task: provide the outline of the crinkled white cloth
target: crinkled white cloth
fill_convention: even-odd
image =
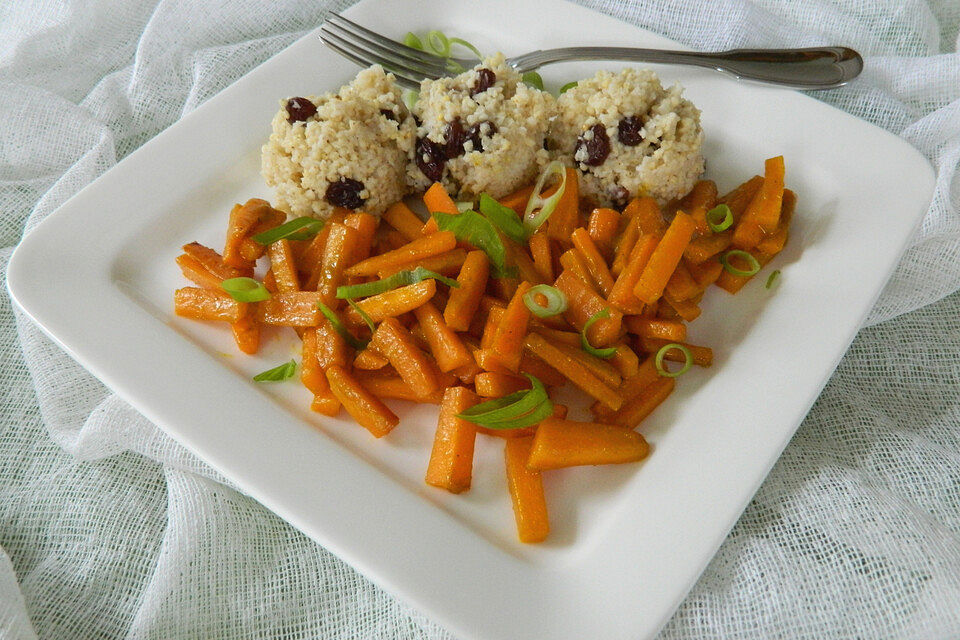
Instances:
[[[937,168],[937,192],[922,228],[858,338],[787,450],[703,576],[663,633],[667,638],[960,638],[960,293],[960,120],[960,57],[957,52],[960,3],[911,0],[817,0],[684,2],[680,0],[592,0],[595,8],[703,49],[847,43],[866,55],[867,69],[855,85],[816,96],[893,132],[917,146]],[[4,291],[0,299],[0,637],[5,638],[447,638],[448,633],[380,590],[226,482],[110,393],[12,310]],[[0,248],[0,267],[23,233],[118,160],[322,20],[330,2],[230,0],[223,2],[92,0],[25,2],[0,2]]]

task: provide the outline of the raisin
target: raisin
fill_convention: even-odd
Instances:
[[[456,158],[464,153],[464,144],[468,137],[467,133],[464,129],[460,119],[456,118],[451,122],[446,125],[444,135],[446,140],[445,149],[445,157],[448,159]]]
[[[612,185],[608,190],[611,200],[616,207],[622,209],[627,203],[629,196],[629,191],[624,187],[620,185]]]
[[[604,126],[598,123],[578,138],[574,154],[575,159],[580,162],[589,166],[598,166],[602,164],[610,153],[610,142]],[[585,138],[586,133],[592,133],[589,140]],[[582,158],[582,150],[585,151],[586,158]]]
[[[483,151],[482,137],[485,136],[489,137],[493,135],[497,132],[497,127],[493,122],[485,121],[476,124],[471,127],[467,134],[467,139],[473,142],[473,150],[481,152]],[[483,132],[483,125],[487,125],[488,127],[485,134]]]
[[[392,110],[386,109],[381,109],[379,113],[387,119],[396,122],[398,121],[396,114]]]
[[[482,68],[477,71],[477,79],[470,92],[470,96],[472,97],[479,93],[482,93],[494,84],[496,80],[496,74],[491,70],[486,68]]]
[[[333,205],[353,210],[358,209],[363,206],[365,200],[360,197],[360,192],[364,190],[364,185],[359,181],[349,178],[345,178],[341,177],[338,181],[330,183],[325,194],[325,199]]]
[[[628,116],[621,120],[618,126],[618,138],[621,143],[628,146],[637,146],[642,140],[641,130],[643,125],[640,118],[636,116]]]
[[[427,178],[434,182],[439,182],[442,178],[444,166],[446,160],[444,147],[426,137],[418,138],[415,148],[415,161],[417,166]]]
[[[299,121],[305,121],[317,113],[317,107],[308,99],[301,97],[293,97],[288,100],[286,104],[286,110],[288,114],[288,122],[292,124]]]

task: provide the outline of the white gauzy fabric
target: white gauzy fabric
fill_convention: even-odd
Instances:
[[[787,450],[703,576],[662,634],[664,638],[960,638],[960,293],[960,68],[957,46],[960,2],[908,0],[723,0],[697,4],[676,0],[587,0],[591,7],[700,48],[848,44],[866,55],[866,71],[855,85],[815,96],[897,134],[921,149],[937,169],[937,191],[921,229],[859,336]],[[450,638],[444,630],[388,595],[248,498],[115,397],[13,310],[4,290],[0,305],[0,639],[68,638]],[[308,30],[345,2],[290,0],[193,3],[186,0],[57,0],[0,4],[0,271],[23,233],[128,153]]]

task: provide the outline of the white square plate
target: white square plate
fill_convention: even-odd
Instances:
[[[309,395],[298,384],[256,385],[250,375],[291,358],[295,343],[275,336],[255,358],[235,354],[229,331],[176,318],[172,311],[172,291],[184,283],[173,261],[186,241],[220,245],[231,204],[269,194],[258,174],[260,149],[280,97],[335,90],[358,70],[329,51],[312,34],[290,46],[145,145],[53,213],[22,242],[9,265],[8,285],[15,300],[48,334],[122,397],[258,500],[384,587],[418,607],[463,638],[649,638],[663,625],[714,553],[814,401],[897,262],[932,193],[933,172],[921,155],[897,137],[799,93],[732,81],[709,71],[677,67],[659,68],[666,84],[679,79],[703,114],[709,175],[724,191],[759,171],[766,156],[785,155],[788,184],[800,197],[791,243],[772,265],[784,274],[774,294],[755,281],[734,298],[717,289],[705,299],[703,317],[692,326],[691,341],[715,348],[715,365],[686,375],[673,396],[642,427],[655,450],[645,464],[563,470],[545,475],[554,533],[543,546],[518,544],[503,473],[502,444],[495,439],[479,438],[472,491],[456,497],[423,484],[435,422],[435,408],[395,403],[404,422],[379,442],[347,419],[328,419],[308,411]],[[595,44],[680,48],[674,42],[560,0],[459,2],[444,0],[365,0],[346,13],[366,26],[394,36],[436,28],[463,36],[486,50],[516,54],[538,47]],[[550,88],[619,64],[589,63],[548,67],[543,74]]]

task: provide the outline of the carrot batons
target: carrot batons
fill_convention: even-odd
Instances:
[[[579,218],[579,192],[578,173],[575,168],[565,167],[566,181],[563,194],[557,203],[556,207],[546,223],[546,232],[549,237],[564,243],[569,243],[571,234],[577,226]]]
[[[207,270],[201,263],[194,258],[186,254],[182,254],[176,258],[176,263],[180,268],[183,275],[192,282],[202,288],[212,290],[222,290],[221,285],[224,279]]]
[[[414,240],[421,237],[421,231],[424,224],[416,214],[401,201],[388,208],[383,214],[383,219],[392,227],[398,231],[410,241]]]
[[[622,399],[617,392],[605,383],[593,373],[581,362],[550,343],[540,335],[533,333],[527,336],[525,343],[526,348],[533,354],[555,369],[585,392],[613,410],[618,409],[622,403]]]
[[[387,373],[358,370],[353,373],[366,389],[377,397],[403,400],[421,403],[440,404],[443,394],[443,390],[439,388],[430,394],[422,395],[414,392],[404,380],[392,372]],[[365,350],[360,353],[365,353],[370,350]]]
[[[527,468],[539,471],[573,466],[628,463],[644,459],[649,454],[649,446],[641,434],[613,425],[572,421],[549,418],[541,422],[534,437],[527,464]]]
[[[765,161],[765,172],[762,184],[754,195],[739,221],[733,235],[733,246],[742,249],[754,248],[762,238],[763,233],[772,233],[778,225],[781,211],[784,186],[784,160],[782,156],[778,156]]]
[[[597,248],[607,261],[613,256],[614,243],[621,220],[621,215],[615,210],[608,208],[596,208],[591,213],[588,219],[587,231]]]
[[[706,219],[706,212],[714,207],[717,201],[718,193],[716,185],[712,180],[699,180],[693,187],[689,193],[680,200],[679,208],[689,214],[695,221],[697,232],[701,234],[710,234],[711,230]]]
[[[554,279],[553,260],[550,239],[545,231],[540,230],[535,233],[529,238],[528,243],[529,249],[536,269],[541,279],[545,282],[552,282]]]
[[[448,490],[452,493],[460,493],[470,488],[476,432],[475,426],[470,422],[456,416],[478,402],[477,395],[464,387],[452,387],[445,390],[441,403],[437,429],[425,478],[427,484]]]
[[[378,277],[384,278],[401,271],[414,269],[420,267],[448,276],[456,276],[462,267],[468,253],[465,249],[457,248],[450,251],[402,264],[394,265],[378,271]]]
[[[695,224],[692,217],[679,210],[650,257],[634,289],[635,295],[644,303],[652,303],[658,300],[681,259],[684,250],[690,241],[695,228]]]
[[[708,367],[712,365],[713,359],[713,352],[711,348],[691,344],[680,341],[641,337],[638,339],[643,352],[656,354],[662,347],[672,342],[676,342],[684,346],[690,350],[693,363],[699,366]],[[664,359],[668,361],[679,362],[685,362],[685,355],[677,349],[671,349],[665,353]]]
[[[636,297],[634,290],[642,272],[659,242],[659,237],[654,235],[644,235],[636,241],[624,268],[620,272],[608,296],[608,302],[625,313],[641,313],[644,304]]]
[[[614,281],[603,256],[594,243],[587,230],[581,227],[574,230],[571,237],[574,246],[581,256],[591,279],[603,296],[608,296],[613,286]]]
[[[582,331],[587,321],[595,314],[605,309],[609,309],[610,317],[597,319],[591,326],[587,336],[593,346],[597,347],[609,345],[617,341],[621,335],[622,313],[618,310],[613,308],[591,288],[588,284],[568,270],[564,270],[553,284],[567,297],[568,307],[563,315],[573,326]]]
[[[355,421],[368,430],[373,435],[378,438],[385,436],[399,423],[399,419],[382,401],[369,391],[353,376],[342,367],[335,365],[326,370],[326,376],[332,392]]]
[[[223,321],[233,323],[237,322],[247,314],[248,304],[235,301],[226,292],[194,287],[185,287],[177,290],[174,297],[176,314],[189,319],[207,321]]]
[[[457,240],[453,233],[445,231],[440,231],[416,239],[397,249],[367,259],[354,265],[345,271],[346,276],[376,276],[379,271],[450,251],[456,247]]]
[[[626,225],[615,244],[613,261],[611,265],[611,273],[615,278],[619,276],[627,265],[631,253],[640,235],[639,225],[635,219],[623,217],[626,219]]]
[[[321,295],[317,292],[301,291],[299,292],[277,293],[268,300],[257,303],[255,315],[258,321],[269,325],[306,327],[319,325],[322,316],[318,307]]]
[[[602,422],[630,429],[634,429],[668,397],[675,387],[675,378],[663,377],[659,377],[644,387],[637,393],[628,399],[619,410],[609,415],[599,418]]]
[[[396,288],[364,299],[355,304],[367,314],[373,322],[378,322],[388,317],[394,317],[413,310],[429,301],[436,294],[436,284],[434,280],[428,279],[417,283]],[[354,326],[361,326],[364,322],[355,309],[349,307],[344,314],[347,322]]]
[[[456,204],[446,192],[441,183],[435,183],[424,193],[423,200],[429,214],[437,212],[445,213],[455,215],[459,214]],[[431,216],[427,222],[423,225],[421,233],[426,236],[436,233],[438,230],[437,222]]]
[[[519,540],[524,543],[534,543],[543,541],[549,535],[549,523],[541,473],[528,468],[527,463],[533,444],[533,438],[526,437],[505,439],[505,459],[507,480],[516,521]]]
[[[377,328],[372,337],[371,346],[386,357],[397,372],[416,394],[427,397],[440,386],[439,373],[434,362],[420,350],[409,331],[403,327],[396,318],[391,317],[383,320]]]
[[[445,323],[442,315],[432,303],[428,302],[413,310],[427,342],[440,370],[446,372],[470,365],[474,362],[473,356],[455,332]]]
[[[630,202],[624,210],[624,217],[636,220],[640,232],[647,235],[664,235],[665,225],[661,211],[655,199],[651,197],[639,197]]]
[[[466,257],[457,279],[459,287],[451,289],[444,313],[444,320],[453,331],[465,331],[469,329],[472,320],[478,309],[489,275],[489,260],[483,251],[471,251]]]
[[[524,281],[518,286],[517,290],[511,299],[498,324],[489,346],[481,351],[478,361],[484,369],[511,372],[517,373],[523,350],[524,341],[531,314],[523,300],[523,296],[531,287],[530,283]]]
[[[267,251],[270,262],[270,266],[278,292],[288,292],[300,290],[296,268],[290,241],[286,239],[281,239],[269,245]]]
[[[231,328],[236,345],[241,352],[251,355],[258,351],[260,340],[260,324],[252,317],[248,315],[231,324]]]
[[[230,213],[223,256],[223,262],[228,266],[236,268],[244,268],[249,266],[250,260],[245,258],[241,254],[241,246],[243,242],[253,231],[256,226],[263,222],[273,222],[274,226],[281,223],[285,217],[284,213],[274,210],[265,200],[253,198],[242,205],[235,205]]]
[[[496,398],[505,396],[515,392],[530,388],[530,382],[526,378],[499,372],[483,372],[476,375],[474,381],[476,392],[479,396],[490,398]]]
[[[652,318],[646,318],[635,316],[630,316],[625,318],[624,322],[630,332],[642,337],[667,340],[674,342],[681,342],[686,339],[687,330],[685,325],[681,322],[675,321]]]

